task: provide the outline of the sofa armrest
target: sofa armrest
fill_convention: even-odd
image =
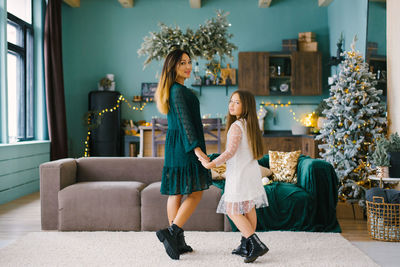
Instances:
[[[301,156],[299,160],[297,168],[297,185],[301,187],[306,191],[315,197],[318,195],[326,196],[328,194],[337,199],[338,182],[335,170],[331,164],[323,160],[319,159],[314,159],[309,157]]]
[[[64,188],[75,183],[76,183],[76,172],[77,168],[75,159],[68,158],[66,159],[62,159],[41,164],[39,169],[40,173],[40,189],[41,211],[41,225],[43,230],[56,230],[58,227],[58,192]]]
[[[336,207],[338,200],[338,179],[335,170],[331,164],[323,160],[306,157],[300,157],[297,170],[297,185],[301,187],[312,196],[316,204],[315,217],[315,221],[314,223],[318,229],[319,225],[325,229],[329,229],[332,231],[340,231],[340,228],[337,222],[336,215]]]

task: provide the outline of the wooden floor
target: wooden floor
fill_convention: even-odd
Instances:
[[[40,220],[40,199],[39,192],[37,192],[26,196],[8,203],[0,205],[0,247],[30,232],[34,232],[41,231]]]
[[[5,204],[0,205],[0,247],[6,243],[8,243],[27,233],[41,231],[40,220],[40,197],[38,192],[37,192]],[[364,220],[343,219],[339,219],[339,222],[342,228],[342,236],[350,241],[373,241],[368,235],[366,221]]]

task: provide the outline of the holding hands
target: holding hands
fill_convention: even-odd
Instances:
[[[201,147],[196,147],[194,150],[195,153],[198,158],[198,159],[206,169],[210,169],[214,167],[215,167],[215,163],[210,161],[209,157],[199,148]]]
[[[204,167],[207,169],[211,169],[217,166],[216,165],[215,163],[211,161],[212,162],[208,161],[209,162],[204,161],[201,159],[199,159]]]

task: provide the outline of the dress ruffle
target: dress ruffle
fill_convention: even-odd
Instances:
[[[163,171],[161,187],[160,192],[165,195],[183,195],[190,194],[193,192],[205,190],[209,188],[212,183],[210,171],[204,168],[198,163],[189,163],[188,165],[180,167],[172,167],[164,166]]]
[[[267,207],[268,205],[268,200],[266,195],[265,192],[264,193],[251,200],[247,200],[238,202],[229,202],[225,201],[225,194],[223,195],[222,196],[217,208],[217,213],[221,213],[229,215],[229,214],[236,215],[245,214],[250,212],[254,207],[258,209],[258,208]]]

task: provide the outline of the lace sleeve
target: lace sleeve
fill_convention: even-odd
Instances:
[[[180,122],[180,127],[183,131],[185,151],[188,152],[199,146],[198,135],[197,137],[196,129],[193,124],[193,121],[190,115],[191,113],[185,98],[184,93],[183,87],[179,87],[173,95],[173,104],[176,111],[177,116]]]
[[[236,124],[232,124],[230,129],[229,130],[229,134],[227,138],[227,147],[225,151],[219,156],[215,159],[212,161],[217,165],[215,166],[220,166],[228,160],[233,157],[237,150],[242,138],[242,131],[240,127]]]

